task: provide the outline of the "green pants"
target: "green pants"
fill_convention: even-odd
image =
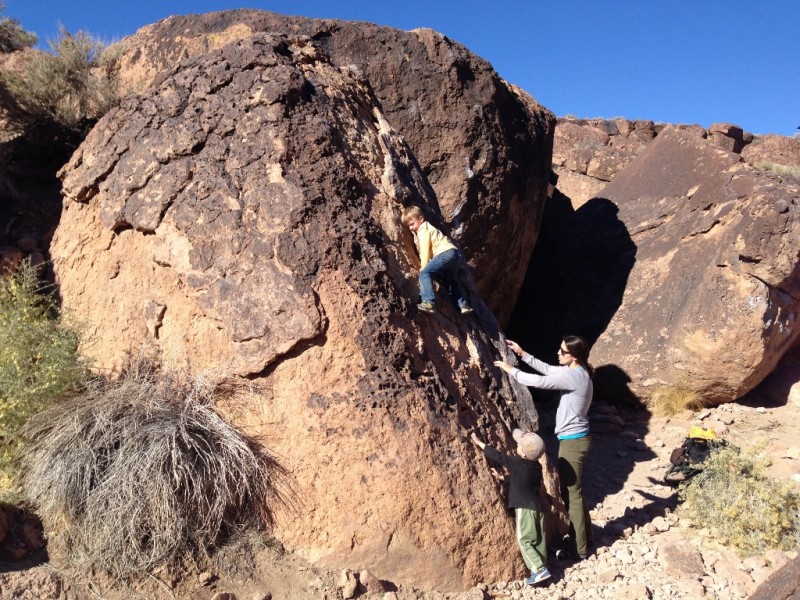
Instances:
[[[544,514],[541,510],[522,508],[515,508],[516,539],[526,566],[533,572],[537,571],[545,565],[547,552],[544,525]]]
[[[559,447],[558,469],[562,499],[568,512],[578,554],[583,556],[587,555],[587,545],[592,542],[591,523],[588,510],[583,497],[582,486],[582,477],[583,463],[591,445],[591,439],[588,435],[580,438],[560,440]]]

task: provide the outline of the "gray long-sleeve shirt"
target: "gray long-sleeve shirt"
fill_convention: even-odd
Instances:
[[[560,390],[560,400],[556,415],[555,434],[560,438],[568,437],[589,432],[588,411],[592,400],[593,392],[593,384],[588,372],[582,367],[573,368],[568,366],[553,366],[539,360],[526,352],[521,359],[542,375],[523,372],[516,368],[511,371],[510,376],[521,384],[542,389]]]

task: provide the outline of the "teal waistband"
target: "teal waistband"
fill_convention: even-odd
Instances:
[[[581,438],[586,436],[589,435],[589,431],[584,431],[586,432],[581,432],[579,433],[562,436],[558,436],[556,437],[560,440],[568,440]]]

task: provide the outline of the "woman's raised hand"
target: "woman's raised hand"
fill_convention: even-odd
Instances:
[[[520,357],[524,354],[524,351],[519,344],[514,341],[510,340],[506,340],[507,347]]]

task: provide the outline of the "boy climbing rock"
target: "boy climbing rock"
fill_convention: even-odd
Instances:
[[[488,460],[507,469],[509,482],[508,507],[514,509],[516,525],[516,537],[524,562],[532,573],[526,581],[527,585],[536,585],[550,578],[551,575],[545,563],[547,555],[543,513],[539,496],[539,491],[542,480],[542,468],[538,461],[544,450],[543,440],[535,433],[514,429],[511,435],[517,444],[516,452],[512,454],[505,454],[482,442],[473,431],[470,440],[481,449]]]
[[[428,313],[434,313],[436,299],[433,281],[437,280],[446,288],[451,298],[462,314],[470,314],[473,310],[466,299],[458,278],[458,271],[462,255],[452,242],[436,228],[426,221],[421,209],[417,206],[411,206],[403,210],[401,221],[414,235],[415,242],[420,258],[419,282],[421,302],[418,306],[418,310]]]

